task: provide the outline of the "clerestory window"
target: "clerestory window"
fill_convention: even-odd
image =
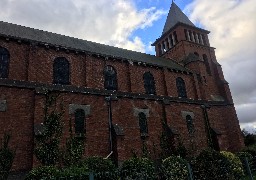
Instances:
[[[8,50],[4,48],[1,48],[0,46],[0,78],[8,78],[9,64],[10,55]]]
[[[105,79],[104,84],[104,88],[108,90],[117,90],[117,74],[115,69],[113,68],[115,67],[110,66],[106,66],[104,69],[104,77]]]
[[[64,57],[58,57],[54,60],[53,69],[53,84],[60,84],[65,85],[70,84],[70,68],[69,61]]]
[[[145,72],[143,76],[144,83],[144,87],[146,92],[146,94],[154,94],[154,95],[156,94],[155,81],[153,75],[149,72]]]
[[[176,80],[176,88],[177,86],[178,97],[187,98],[187,95],[186,88],[184,80],[180,77],[179,76]]]

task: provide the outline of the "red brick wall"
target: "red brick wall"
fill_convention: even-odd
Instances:
[[[172,50],[173,56],[179,60],[190,52],[197,51],[200,55],[207,54],[211,68],[214,72],[212,76],[207,75],[204,64],[188,65],[192,69],[198,70],[201,74],[206,76],[207,83],[197,85],[197,80],[194,74],[167,69],[148,66],[136,63],[131,64],[120,59],[114,59],[93,55],[88,55],[84,53],[76,53],[72,51],[60,50],[39,46],[29,45],[10,40],[9,42],[1,39],[0,46],[7,48],[10,53],[10,64],[9,79],[43,83],[48,85],[52,83],[53,66],[53,62],[56,57],[65,57],[69,61],[71,70],[70,77],[71,87],[85,87],[92,88],[96,90],[104,90],[104,77],[103,70],[106,65],[111,65],[117,70],[118,91],[123,92],[145,94],[143,78],[143,74],[148,71],[153,74],[155,81],[157,98],[153,100],[140,99],[132,95],[129,98],[119,97],[117,101],[112,101],[112,107],[113,123],[121,126],[124,130],[124,136],[117,136],[117,153],[120,162],[130,157],[133,149],[141,155],[142,143],[138,121],[138,117],[134,116],[134,108],[149,109],[148,126],[149,134],[145,141],[153,157],[158,157],[160,152],[160,136],[162,131],[163,109],[161,98],[165,96],[170,96],[167,98],[177,97],[176,80],[177,77],[182,77],[185,82],[187,91],[188,101],[180,102],[171,101],[170,105],[165,105],[166,116],[168,125],[178,130],[185,145],[191,152],[198,153],[197,151],[207,146],[207,141],[204,122],[204,116],[201,106],[204,102],[198,102],[193,100],[201,99],[208,100],[211,94],[220,94],[227,93],[229,89],[227,85],[225,90],[216,88],[217,79],[223,78],[221,69],[212,63],[216,58],[204,48],[199,48],[195,45],[189,45],[185,42],[178,45]],[[44,95],[35,93],[33,89],[23,88],[14,88],[0,86],[1,93],[0,100],[7,100],[7,106],[8,108],[6,112],[0,112],[0,135],[7,131],[12,131],[11,148],[17,147],[16,158],[13,166],[13,170],[31,169],[32,163],[36,164],[36,160],[33,157],[33,131],[34,125],[43,122],[43,109],[45,101]],[[87,93],[81,93],[63,92],[58,100],[58,103],[63,103],[65,108],[63,119],[64,124],[62,144],[64,146],[66,138],[69,136],[69,119],[74,125],[74,114],[69,114],[69,104],[75,104],[90,105],[91,109],[91,113],[86,119],[86,135],[85,156],[99,155],[105,157],[109,154],[109,139],[108,108],[107,103],[104,99],[106,95],[94,95]],[[233,150],[237,150],[241,148],[243,144],[241,138],[239,125],[233,105],[228,106],[212,106],[209,110],[209,119],[211,125],[221,131],[220,142],[221,149]],[[194,120],[195,132],[193,137],[189,136],[185,120],[182,118],[181,111],[186,111],[193,112],[195,116]],[[228,97],[232,98],[230,92]]]

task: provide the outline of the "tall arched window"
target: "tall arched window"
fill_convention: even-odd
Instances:
[[[8,50],[4,48],[1,48],[0,46],[0,78],[8,78],[9,65],[9,61],[10,55]]]
[[[146,74],[145,72],[143,76],[144,82],[144,87],[147,95],[148,94],[156,94],[155,85],[155,81],[153,76],[150,72],[146,72]]]
[[[189,115],[186,116],[186,121],[189,134],[193,134],[194,132],[194,126],[192,117]]]
[[[66,58],[62,57],[58,57],[54,60],[53,69],[53,83],[56,84],[61,84],[65,85],[70,84],[69,75],[70,77],[70,67],[69,62]]]
[[[139,116],[139,120],[140,132],[142,135],[148,134],[148,130],[147,119],[146,114],[142,112],[141,112],[137,115]]]
[[[105,80],[104,84],[104,88],[108,90],[117,90],[117,74],[115,69],[113,68],[115,67],[110,66],[106,66],[104,69],[104,76]]]
[[[180,77],[179,76],[176,80],[176,84],[178,95],[178,97],[187,98],[186,88],[184,80]]]
[[[83,109],[77,109],[75,112],[75,133],[78,134],[84,134],[85,132],[85,113]]]
[[[211,75],[210,65],[209,64],[208,59],[206,54],[203,54],[203,58],[206,68],[207,73],[210,75]]]

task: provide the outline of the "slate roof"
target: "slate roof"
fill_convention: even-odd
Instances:
[[[79,39],[58,34],[40,30],[18,25],[1,21],[0,22],[0,36],[4,36],[21,39],[33,42],[33,41],[47,44],[57,46],[64,47],[70,49],[84,51],[110,57],[120,58],[133,61],[134,62],[140,62],[145,63],[150,65],[154,65],[162,67],[165,67],[182,71],[189,71],[189,70],[170,59],[167,59],[143,53],[133,51],[119,48],[111,46],[101,44],[85,40]]]
[[[171,5],[164,28],[162,34],[164,34],[168,31],[178,23],[181,23],[192,26],[196,27],[195,26],[181,10],[177,5],[173,2]]]

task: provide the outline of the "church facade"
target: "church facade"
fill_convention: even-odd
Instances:
[[[167,142],[177,144],[177,139],[181,140],[188,151],[195,154],[209,146],[217,150],[238,151],[243,147],[243,140],[228,83],[224,78],[221,66],[216,60],[214,48],[210,46],[208,38],[209,31],[196,27],[179,8],[176,4],[172,3],[162,35],[153,44],[156,51],[156,56],[146,54],[100,44],[8,23],[0,21],[0,138],[5,133],[11,133],[10,147],[16,149],[16,154],[12,170],[27,170],[32,168],[36,161],[33,155],[34,147],[34,137],[38,127],[42,126],[46,92],[60,93],[60,98],[56,103],[62,103],[65,111],[62,120],[64,124],[63,133],[63,143],[69,135],[69,121],[71,120],[72,127],[74,134],[82,134],[86,137],[84,156],[91,156],[96,155],[105,157],[112,156],[120,163],[132,156],[133,151],[140,153],[144,144],[151,153],[157,158],[161,152],[160,139],[163,129],[163,121],[167,126],[175,142]]]

